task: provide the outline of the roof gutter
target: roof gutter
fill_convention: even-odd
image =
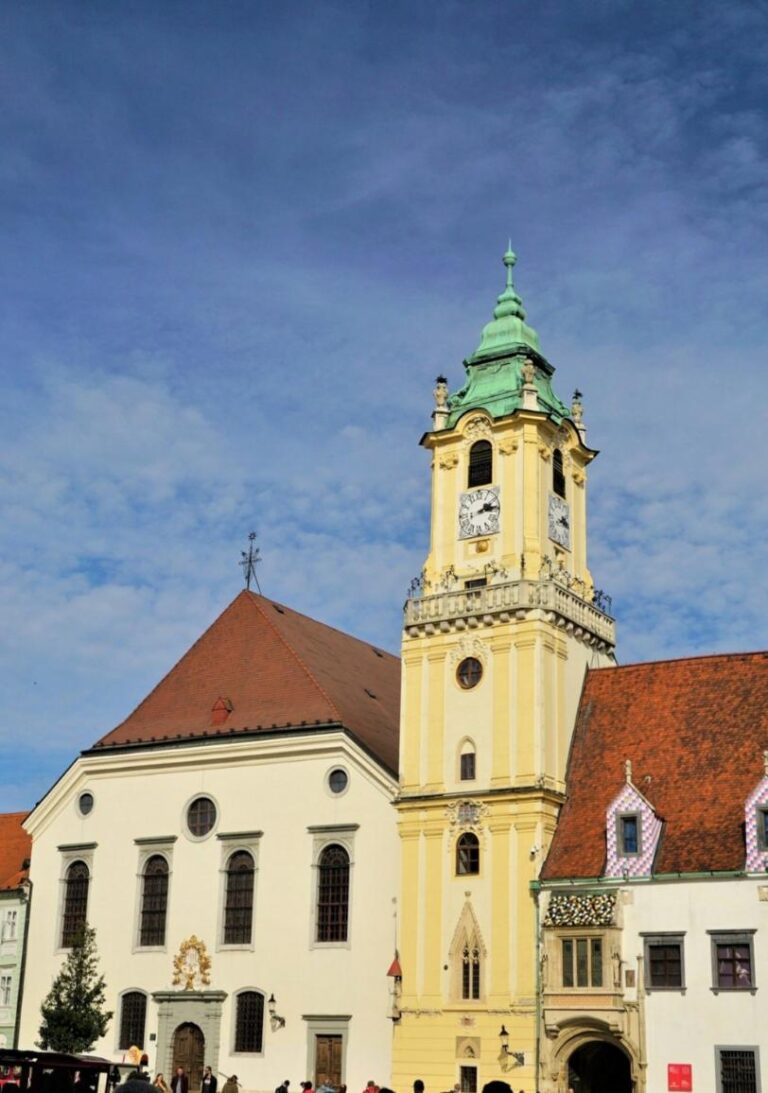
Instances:
[[[632,884],[647,884],[655,881],[666,882],[711,879],[761,878],[762,874],[748,873],[742,870],[720,870],[660,873],[656,873],[646,876],[608,877],[604,876],[543,879],[538,882],[542,888],[552,889],[586,885],[594,885],[616,887]]]

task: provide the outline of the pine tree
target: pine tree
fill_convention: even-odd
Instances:
[[[77,936],[64,964],[54,981],[50,991],[42,1005],[39,1048],[73,1054],[88,1052],[105,1033],[113,1013],[105,1010],[105,982],[103,976],[98,975],[98,957],[95,938],[96,930],[85,925]]]

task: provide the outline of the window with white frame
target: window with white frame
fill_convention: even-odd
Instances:
[[[18,911],[14,909],[12,910],[7,910],[4,917],[2,929],[2,940],[7,941],[16,940],[17,934],[17,921]]]
[[[127,991],[121,998],[119,1042],[118,1046],[120,1050],[124,1050],[134,1045],[144,1045],[147,1008],[147,995],[142,991]]]
[[[75,860],[68,866],[64,880],[64,900],[61,935],[61,948],[71,948],[87,924],[87,908],[90,879],[90,872],[86,863],[81,860]]]
[[[237,850],[229,856],[226,864],[225,878],[224,929],[223,943],[227,945],[250,944],[252,939],[254,880],[255,869],[253,856],[246,850]]]
[[[313,837],[314,901],[314,917],[311,945],[326,944],[349,945],[352,911],[352,887],[354,838],[359,824],[332,824],[326,825],[308,826],[307,830]]]
[[[8,974],[0,976],[0,1006],[9,1006],[11,1002],[12,976]]]

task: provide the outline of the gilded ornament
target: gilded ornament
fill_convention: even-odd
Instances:
[[[210,985],[210,977],[211,961],[205,943],[193,934],[181,943],[179,950],[173,961],[174,972],[172,981],[174,986],[183,985],[183,990],[194,990],[197,979],[201,987]]]

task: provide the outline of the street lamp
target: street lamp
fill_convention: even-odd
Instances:
[[[525,1062],[525,1053],[521,1051],[510,1051],[509,1044],[509,1034],[504,1025],[502,1024],[499,1035],[501,1047],[499,1056],[502,1070],[507,1071],[513,1066],[522,1066]]]

